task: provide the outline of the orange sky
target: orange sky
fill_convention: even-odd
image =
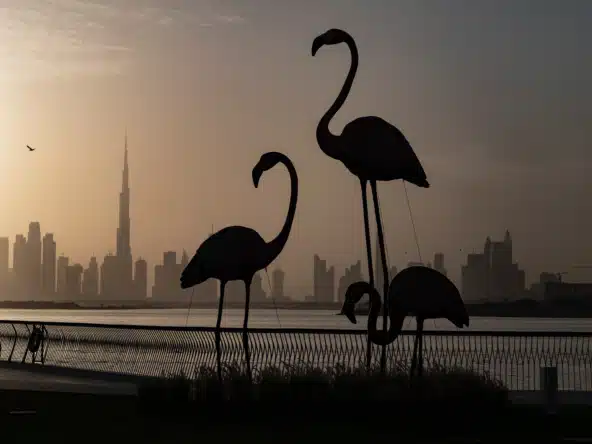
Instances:
[[[467,251],[480,248],[487,234],[500,239],[507,227],[515,237],[515,255],[533,281],[542,270],[563,271],[575,262],[592,262],[586,235],[592,216],[581,196],[592,184],[588,170],[592,94],[588,83],[592,68],[582,44],[590,32],[583,17],[589,16],[589,3],[558,4],[523,0],[530,8],[515,8],[510,1],[458,3],[446,8],[443,0],[357,3],[353,0],[291,3],[266,0],[250,3],[231,1],[162,1],[6,0],[0,12],[0,197],[3,206],[0,235],[26,233],[29,220],[41,221],[42,232],[55,232],[59,251],[84,264],[93,253],[100,257],[114,248],[125,128],[129,135],[132,198],[131,203],[133,254],[145,256],[152,268],[164,250],[186,248],[191,255],[212,227],[240,224],[254,227],[268,240],[280,229],[289,203],[289,179],[281,167],[266,174],[259,189],[252,188],[251,169],[264,151],[280,150],[292,158],[300,174],[301,190],[293,234],[277,264],[287,269],[287,292],[301,295],[310,292],[314,251],[336,266],[338,275],[357,258],[364,258],[359,183],[338,163],[326,157],[317,147],[314,132],[317,121],[336,96],[349,65],[346,47],[323,48],[314,59],[309,50],[315,36],[336,25],[350,31],[359,44],[360,68],[351,96],[331,127],[336,134],[355,116],[378,115],[400,127],[411,141],[433,185],[429,190],[409,189],[424,257],[443,250],[454,278]],[[401,183],[380,186],[391,265],[418,259]],[[39,148],[30,154],[24,144]]]

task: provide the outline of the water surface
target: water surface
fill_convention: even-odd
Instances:
[[[53,322],[65,322],[170,326],[215,326],[217,309],[149,309],[127,310],[42,310],[0,309],[0,320],[23,320]],[[249,315],[249,323],[250,327],[273,328],[297,328],[366,329],[367,316],[358,316],[358,324],[351,324],[344,316],[338,316],[331,310],[290,310],[252,309]],[[474,317],[468,330],[491,331],[563,331],[592,332],[592,319],[558,318],[508,318]],[[239,309],[228,309],[223,312],[222,325],[226,327],[242,327],[244,311]],[[455,330],[454,326],[445,320],[428,320],[425,326],[426,330]],[[411,318],[407,318],[404,329],[415,329],[415,321]]]

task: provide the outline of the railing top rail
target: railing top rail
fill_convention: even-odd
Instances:
[[[25,325],[42,324],[46,326],[61,327],[76,327],[110,329],[131,330],[170,331],[201,332],[215,332],[215,327],[156,326],[150,325],[112,324],[63,322],[32,320],[0,320],[0,324]],[[482,331],[460,330],[424,330],[424,336],[458,336],[473,337],[477,336],[492,337],[592,337],[592,332],[574,331]],[[366,329],[333,329],[311,328],[248,328],[249,333],[272,334],[270,333],[295,334],[351,335],[366,335]],[[221,332],[233,332],[238,333],[243,332],[242,328],[227,328],[221,328]],[[401,335],[414,335],[416,330],[402,330]]]

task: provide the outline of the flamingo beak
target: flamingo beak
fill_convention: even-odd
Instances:
[[[252,172],[252,178],[254,186],[257,188],[261,177],[262,173],[260,169],[256,167]]]
[[[314,57],[318,51],[324,44],[322,37],[323,36],[318,36],[313,42],[311,52],[312,56]]]
[[[356,324],[357,324],[357,321],[355,315],[355,306],[356,305],[345,302],[343,306],[342,311],[342,312],[348,319],[351,323]]]

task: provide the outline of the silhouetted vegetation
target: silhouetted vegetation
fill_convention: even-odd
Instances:
[[[407,368],[397,368],[382,375],[378,367],[368,371],[365,367],[351,369],[341,366],[322,368],[301,365],[277,367],[266,367],[254,372],[252,384],[238,365],[225,365],[223,373],[223,381],[219,382],[216,371],[206,367],[198,369],[192,378],[185,375],[170,375],[139,388],[139,407],[148,415],[193,418],[198,421],[234,421],[249,420],[263,415],[267,420],[289,418],[302,421],[326,420],[342,420],[346,406],[360,406],[351,419],[360,422],[374,421],[386,410],[377,406],[389,405],[388,421],[413,422],[413,418],[438,417],[445,411],[448,417],[456,417],[460,420],[502,414],[509,405],[508,390],[500,381],[459,368],[447,369],[440,367],[427,368],[423,377],[410,381]]]
[[[254,371],[252,385],[237,365],[224,367],[224,384],[220,385],[215,369],[201,368],[193,376],[173,375],[141,385],[138,396],[122,396],[24,391],[5,391],[0,398],[0,406],[5,414],[14,409],[37,410],[35,415],[6,417],[9,433],[27,442],[57,437],[62,443],[68,437],[80,439],[80,430],[86,430],[98,443],[114,440],[149,443],[212,441],[229,442],[251,439],[259,443],[301,443],[319,435],[343,442],[357,442],[387,436],[395,442],[483,442],[500,443],[505,437],[527,442],[552,442],[553,436],[589,436],[592,410],[585,406],[566,406],[560,408],[558,415],[549,417],[542,406],[510,405],[508,391],[499,381],[461,369],[428,368],[422,378],[415,378],[411,386],[406,368],[396,369],[383,376],[377,369],[313,368],[303,366],[267,368]]]

